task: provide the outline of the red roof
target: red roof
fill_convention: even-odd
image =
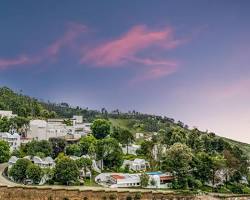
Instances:
[[[111,175],[112,178],[117,179],[124,179],[125,177],[121,175]]]
[[[173,180],[175,178],[172,176],[160,176],[160,180]]]

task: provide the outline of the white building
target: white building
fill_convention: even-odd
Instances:
[[[142,184],[140,184],[140,181],[141,183],[139,174],[120,174],[122,175],[117,174],[114,174],[110,175],[110,181],[112,185],[111,186],[112,188],[123,187],[138,187]]]
[[[42,140],[46,140],[47,138],[47,132],[46,134],[47,128],[47,122],[44,120],[32,120],[30,121],[29,130],[27,132],[27,138],[31,139]]]
[[[55,166],[55,161],[50,157],[41,158],[37,156],[32,157],[30,156],[25,156],[24,159],[30,160],[30,161],[36,165],[37,165],[42,168],[54,168]],[[9,169],[20,159],[15,156],[13,156],[9,159],[8,163],[8,167]]]
[[[171,186],[172,182],[174,179],[173,175],[170,173],[163,173],[159,171],[160,172],[151,172],[145,173],[149,175],[149,186],[148,184],[147,188],[169,188]],[[151,184],[154,183],[153,185]]]
[[[139,159],[137,158],[133,160],[124,160],[122,167],[125,168],[127,166],[128,166],[130,170],[137,171],[144,171],[148,168],[150,167],[149,162],[143,159]]]
[[[53,168],[55,167],[55,163],[53,159],[50,157],[41,158],[37,156],[34,156],[31,160],[32,162],[42,168]]]
[[[95,177],[96,184],[97,183],[105,187],[115,188],[132,187],[140,187],[141,185],[141,175],[140,173],[134,174],[114,173],[102,173]],[[169,188],[174,178],[170,173],[154,172],[148,172],[150,173],[146,173],[149,177],[149,182],[147,188]]]
[[[129,147],[125,146],[122,146],[122,150],[124,154],[126,154],[129,153],[127,154],[137,155],[136,152],[139,148],[140,150],[140,145],[130,144],[132,145],[127,146]]]
[[[135,134],[136,139],[139,139],[144,137],[144,133],[139,133],[139,132]]]
[[[10,118],[17,117],[17,115],[12,113],[12,111],[0,110],[0,118],[5,117]]]
[[[19,149],[19,148],[21,144],[20,135],[17,133],[16,133],[0,132],[0,140],[4,140],[4,141],[8,142],[11,151]]]
[[[19,158],[15,157],[17,156],[13,156],[9,159],[8,164],[8,169],[10,169],[16,162]]]
[[[48,140],[49,138],[60,137],[66,136],[68,132],[66,124],[63,123],[63,120],[59,119],[49,119],[48,121],[35,119],[37,120],[31,120],[30,123],[29,129],[27,133],[27,138],[31,139],[42,140]]]
[[[75,115],[74,115],[72,119],[73,121],[73,123],[78,124],[82,124],[83,122],[83,116]]]

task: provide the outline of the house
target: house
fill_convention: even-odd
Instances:
[[[10,169],[16,162],[19,158],[18,158],[15,156],[11,156],[11,157],[8,162],[8,169]]]
[[[30,160],[36,165],[37,165],[42,168],[54,168],[55,166],[55,164],[54,160],[50,157],[41,158],[37,156],[35,156]]]
[[[139,187],[141,185],[140,176],[139,174],[112,174],[109,176],[110,186],[111,188],[130,187]]]
[[[132,145],[127,146],[129,147],[125,146],[122,146],[122,150],[124,154],[126,154],[129,153],[127,154],[137,155],[136,152],[139,148],[140,150],[140,145],[130,144]]]
[[[0,140],[4,140],[4,141],[8,142],[11,151],[19,149],[19,148],[21,144],[20,135],[18,133],[12,132],[14,133],[4,132],[0,132]]]
[[[10,118],[17,117],[17,115],[12,113],[12,111],[0,110],[0,118],[7,117],[9,119]]]
[[[137,159],[131,160],[124,160],[122,167],[125,168],[127,166],[128,166],[130,170],[137,171],[145,171],[148,167],[149,169],[150,165],[149,162],[143,159],[135,158]]]
[[[50,157],[41,158],[37,156],[31,157],[33,156],[26,156],[23,158],[29,160],[33,163],[38,166],[42,168],[54,168],[55,166],[55,161]],[[20,159],[15,156],[13,156],[9,159],[8,163],[8,167],[9,169]]]
[[[167,173],[163,173],[159,171],[160,172],[151,172],[145,173],[149,175],[149,186],[148,184],[147,188],[169,188],[171,186],[173,179],[174,181],[174,177],[171,173],[165,172]],[[152,184],[153,183],[155,184]]]
[[[102,173],[98,175],[95,178],[96,183],[97,183],[105,187],[115,188],[130,187],[140,187],[141,185],[141,174],[139,173],[134,174],[120,173]],[[153,172],[147,172],[149,173],[145,173],[149,176],[149,182],[147,188],[169,188],[174,178],[171,173]]]

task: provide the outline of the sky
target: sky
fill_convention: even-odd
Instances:
[[[182,121],[191,127],[195,126],[202,130],[212,131],[219,135],[245,142],[250,143],[250,5],[250,1],[246,0],[154,0],[115,0],[101,1],[95,0],[55,1],[45,0],[41,1],[25,0],[2,0],[0,6],[0,86],[7,86],[17,91],[22,90],[24,94],[55,102],[67,102],[71,104],[94,109],[106,108],[112,110],[117,108],[123,111],[134,110],[145,113],[164,115]]]

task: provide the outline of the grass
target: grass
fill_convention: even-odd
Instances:
[[[245,143],[241,142],[226,138],[222,138],[224,139],[233,145],[235,145],[239,147],[245,154],[246,152],[246,154],[250,159],[250,144]]]
[[[109,118],[109,119],[113,126],[118,126],[122,128],[130,130],[133,134],[134,133],[137,131],[135,129],[131,128],[128,127],[129,119],[119,119]]]

